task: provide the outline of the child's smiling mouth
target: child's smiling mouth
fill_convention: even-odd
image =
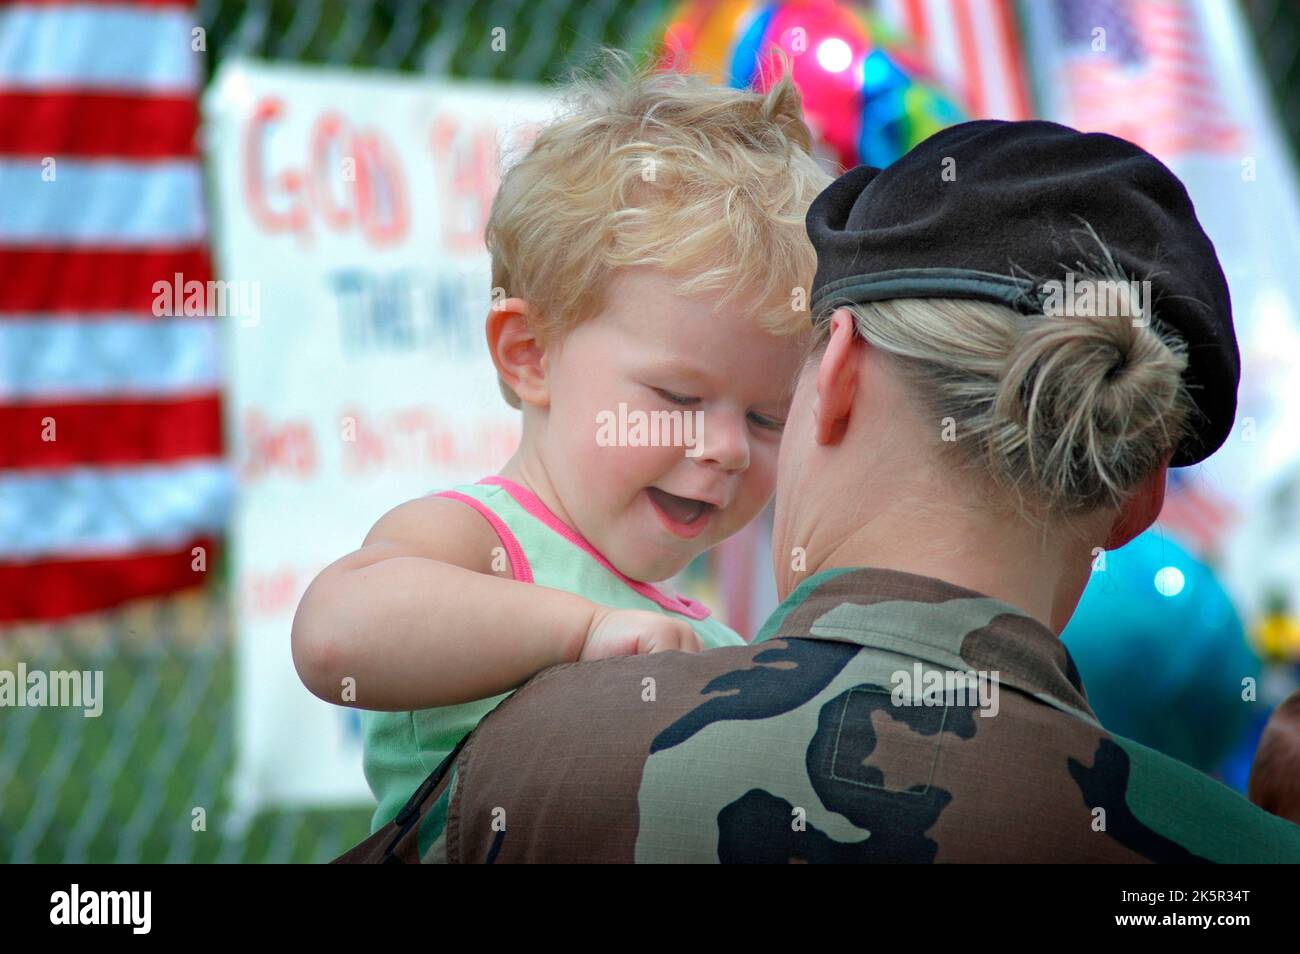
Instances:
[[[671,533],[689,539],[699,535],[711,521],[712,514],[718,510],[717,505],[704,501],[675,495],[656,487],[647,487],[647,495],[660,520]]]

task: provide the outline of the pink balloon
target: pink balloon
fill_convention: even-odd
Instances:
[[[862,105],[862,66],[870,47],[870,38],[864,25],[854,14],[829,0],[807,0],[781,5],[772,17],[759,58],[762,88],[767,88],[780,67],[772,46],[779,46],[791,59],[793,77],[802,94],[805,116],[814,133],[834,152],[843,167],[855,164],[861,125]],[[826,67],[825,62],[843,61],[846,49],[849,55],[844,69],[835,71]]]

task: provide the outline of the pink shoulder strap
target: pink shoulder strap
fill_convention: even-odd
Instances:
[[[670,596],[651,584],[631,579],[618,570],[591,544],[579,533],[559,519],[534,493],[517,483],[506,478],[494,475],[480,479],[477,483],[495,485],[503,488],[530,514],[570,542],[584,551],[631,589],[665,609],[698,620],[706,619],[710,614],[709,609],[701,603],[680,595]]]
[[[449,490],[436,493],[431,496],[444,497],[457,500],[467,504],[475,509],[490,523],[505,548],[510,559],[513,576],[516,581],[530,583],[534,582],[533,576],[529,562],[518,540],[500,517],[482,501],[458,491]]]

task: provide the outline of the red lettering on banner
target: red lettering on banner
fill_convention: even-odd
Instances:
[[[291,568],[271,570],[253,570],[246,574],[242,580],[241,597],[244,611],[251,617],[273,617],[292,612],[296,607],[306,587],[304,583],[308,576]]]
[[[244,163],[244,198],[254,222],[264,231],[273,234],[281,232],[303,232],[307,226],[306,209],[299,203],[293,202],[287,209],[279,210],[272,207],[271,196],[292,198],[300,192],[302,183],[299,174],[292,170],[284,170],[272,181],[268,181],[264,161],[267,151],[266,140],[271,124],[281,119],[285,108],[282,101],[274,97],[267,97],[258,104],[247,124],[243,141]]]
[[[238,471],[242,479],[249,482],[271,476],[288,476],[302,478],[313,476],[318,471],[318,455],[311,426],[306,422],[288,422],[278,427],[268,421],[263,413],[255,409],[245,411],[243,423],[243,437],[247,452],[247,458],[240,463]]]
[[[271,137],[286,117],[286,105],[277,97],[266,97],[257,104],[246,124],[243,139],[243,196],[253,222],[266,233],[295,233],[303,244],[311,244],[317,224],[336,232],[357,231],[369,245],[381,248],[404,240],[410,231],[410,201],[406,176],[399,153],[385,135],[377,129],[352,126],[344,116],[332,110],[321,113],[314,121],[308,145],[308,155],[299,163],[288,162],[278,171],[268,168]]]
[[[351,439],[344,442],[342,469],[350,476],[373,476],[382,472],[421,472],[435,470],[494,472],[505,463],[518,447],[520,436],[520,422],[493,418],[454,422],[427,406],[416,406],[368,417],[355,408],[345,409],[339,417],[352,425]]]
[[[311,148],[313,178],[312,183],[316,206],[327,225],[335,230],[344,230],[352,224],[353,219],[351,210],[336,200],[331,181],[341,178],[336,174],[343,168],[344,151],[343,136],[346,130],[346,123],[337,113],[329,112],[320,117],[314,127]]]
[[[482,254],[486,226],[499,181],[496,162],[497,130],[494,124],[483,123],[472,129],[463,129],[454,115],[443,115],[434,120],[430,136],[438,191],[448,206],[441,218],[444,250],[454,254]]]
[[[409,201],[399,156],[387,138],[377,131],[357,131],[352,138],[352,151],[357,167],[355,206],[362,230],[371,244],[378,246],[393,244],[404,238],[409,229]]]

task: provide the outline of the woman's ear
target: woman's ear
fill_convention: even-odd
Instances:
[[[816,395],[813,406],[816,439],[819,444],[835,444],[842,438],[847,426],[857,387],[858,366],[860,357],[852,312],[840,307],[831,317],[832,328],[827,346],[823,352],[817,376]]]
[[[546,377],[546,349],[534,331],[534,313],[528,302],[521,298],[505,298],[495,303],[490,310],[486,324],[486,336],[490,354],[500,376],[513,390],[523,402],[542,407],[549,405],[549,389]]]
[[[1118,517],[1113,525],[1105,545],[1105,550],[1113,550],[1125,545],[1153,524],[1163,508],[1168,468],[1172,453],[1166,456],[1159,466],[1140,483],[1120,508]]]

